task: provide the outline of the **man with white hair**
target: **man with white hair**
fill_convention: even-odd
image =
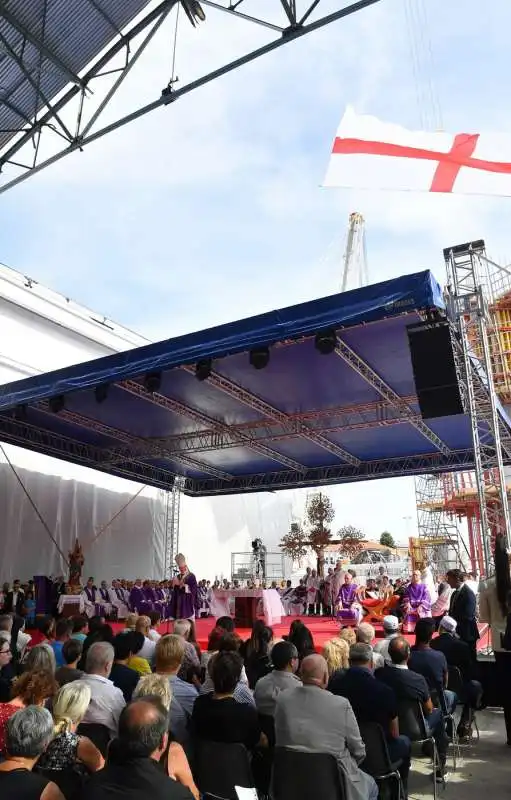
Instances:
[[[37,797],[41,800],[64,800],[64,796],[55,783],[32,771],[39,757],[43,754],[54,735],[53,718],[47,709],[32,705],[21,709],[11,716],[6,725],[5,740],[5,758],[0,765],[0,798],[26,798]]]
[[[384,662],[390,665],[392,663],[388,653],[390,641],[398,636],[399,636],[399,621],[397,617],[392,615],[386,615],[383,620],[383,630],[385,638],[377,642],[374,646],[374,653],[382,656]]]
[[[328,753],[336,757],[345,785],[347,800],[377,800],[378,790],[375,780],[357,766],[365,759],[365,748],[352,707],[346,698],[334,695],[325,690],[329,680],[327,662],[322,656],[315,654],[304,657],[301,667],[302,686],[282,692],[277,698],[275,714],[275,724],[276,746],[311,752]]]
[[[372,644],[375,638],[375,630],[373,626],[365,622],[361,622],[356,629],[356,639],[357,643],[365,644],[370,647],[373,654],[372,661],[372,665],[374,670],[378,669],[384,666],[384,660],[381,654],[374,652]]]
[[[114,659],[114,649],[112,645],[106,642],[95,642],[88,650],[86,660],[86,673],[82,679],[91,688],[91,698],[89,706],[83,719],[83,723],[91,723],[103,725],[109,730],[111,737],[117,735],[118,721],[125,704],[124,697],[121,690],[117,688],[109,678]]]

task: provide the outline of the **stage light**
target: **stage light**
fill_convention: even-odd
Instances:
[[[107,399],[109,390],[109,384],[101,384],[96,386],[94,390],[95,399],[98,404],[102,403]]]
[[[60,413],[65,407],[65,400],[64,395],[56,395],[58,396],[51,397],[48,402],[50,411],[56,414]]]
[[[212,359],[208,358],[209,359],[203,359],[197,362],[195,369],[195,377],[200,381],[205,381],[210,377],[212,369]]]
[[[161,372],[150,372],[145,375],[144,380],[144,386],[148,392],[152,394],[159,391],[161,387],[162,377]]]
[[[314,344],[319,353],[326,355],[333,353],[337,345],[337,337],[335,329],[329,329],[316,334]]]
[[[206,20],[206,16],[198,0],[181,0],[181,3],[186,15],[190,21],[195,28],[196,22],[202,22]]]
[[[270,352],[268,347],[259,347],[261,348],[256,348],[250,351],[249,356],[249,362],[255,369],[259,370],[263,369],[268,365],[270,358]]]

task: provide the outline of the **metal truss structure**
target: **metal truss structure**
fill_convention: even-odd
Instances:
[[[267,552],[262,556],[263,562],[257,565],[253,552],[244,552],[242,553],[231,553],[231,580],[245,582],[258,579],[265,583],[267,587],[274,581],[280,582],[286,577],[285,570],[285,558],[282,552]],[[259,566],[261,567],[260,572],[257,571]]]
[[[510,518],[504,470],[504,460],[508,461],[511,453],[511,440],[498,415],[498,402],[493,381],[489,337],[490,330],[493,323],[489,310],[487,294],[485,290],[486,258],[484,241],[480,240],[444,249],[444,255],[448,278],[447,296],[449,316],[455,327],[455,351],[461,387],[464,394],[465,407],[470,417],[475,459],[475,472],[478,500],[479,521],[485,562],[486,574],[491,571],[493,543],[496,536],[505,536],[509,547],[511,542],[510,531]]]
[[[172,490],[165,492],[165,542],[164,565],[164,575],[165,579],[171,578],[175,563],[175,558],[179,551],[180,516],[181,498],[184,485],[184,478],[179,476],[175,478]]]
[[[165,0],[158,3],[154,0],[126,0],[126,8],[109,0],[86,0],[78,23],[82,37],[68,36],[66,21],[72,27],[68,6],[64,5],[50,13],[52,5],[60,0],[13,0],[0,0],[0,60],[7,66],[1,73],[10,77],[0,89],[0,171],[7,178],[0,186],[1,193],[73,152],[80,151],[90,143],[163,106],[169,106],[183,96],[297,39],[373,5],[381,0],[358,0],[349,4],[340,0],[336,11],[320,16],[324,3],[320,0],[274,0],[266,3],[263,17],[259,3],[248,0]],[[204,10],[226,14],[247,24],[264,28],[269,34],[269,42],[178,87],[174,76],[162,76],[161,94],[151,102],[101,126],[100,119],[161,27],[171,15],[183,10],[192,25],[208,21]],[[86,48],[93,37],[97,49],[91,54]],[[102,88],[109,75],[112,82],[105,94]],[[118,27],[121,19],[131,23],[122,29]],[[98,31],[106,28],[103,41]],[[64,116],[73,113],[74,120]],[[13,167],[18,173],[12,178]]]

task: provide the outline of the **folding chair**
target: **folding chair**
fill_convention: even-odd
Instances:
[[[461,758],[460,748],[456,722],[454,712],[449,711],[447,705],[447,701],[443,687],[430,690],[433,703],[436,707],[441,709],[444,720],[450,726],[446,729],[451,731],[450,735],[448,734],[452,744],[453,770],[455,772],[457,768],[457,759]]]
[[[332,754],[310,752],[284,747],[276,747],[274,753],[271,800],[311,800],[311,798],[321,798],[321,800],[346,800],[346,794],[337,761]]]
[[[465,694],[464,683],[460,669],[455,666],[448,666],[448,689],[456,693],[461,703]],[[471,707],[469,709],[469,722],[471,729],[472,725],[476,733],[476,741],[479,742],[480,734],[477,721],[476,710]]]
[[[433,794],[434,800],[437,800],[437,789],[436,774],[437,770],[440,766],[440,762],[435,739],[432,733],[428,729],[421,703],[418,701],[401,701],[398,706],[399,732],[410,739],[412,743],[423,745],[429,742],[432,746],[433,752],[433,771],[434,775],[433,786]]]
[[[249,753],[242,743],[226,743],[209,741],[198,739],[195,742],[195,767],[194,772],[197,785],[199,789],[203,794],[221,798],[225,800],[237,800],[235,787],[255,788],[255,784],[252,773]]]
[[[397,782],[398,792],[398,800],[405,800],[405,793],[399,769],[403,762],[403,759],[393,762],[391,761],[386,739],[382,728],[378,723],[372,722],[359,723],[360,733],[366,747],[366,756],[361,766],[362,769],[373,777],[379,786],[387,781],[393,780]]]

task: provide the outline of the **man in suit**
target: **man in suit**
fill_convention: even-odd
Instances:
[[[22,614],[24,603],[24,593],[21,588],[20,579],[14,580],[12,590],[6,593],[4,604],[4,613],[14,613],[22,616]]]
[[[328,677],[327,663],[322,656],[315,654],[303,658],[301,669],[302,685],[281,693],[277,699],[275,715],[276,746],[310,752],[329,753],[336,758],[345,783],[347,800],[377,800],[378,790],[375,781],[357,766],[365,759],[365,748],[352,707],[346,698],[334,695],[327,691]]]
[[[462,571],[458,569],[448,570],[446,577],[449,584],[453,591],[451,595],[449,611],[449,616],[455,620],[457,624],[457,633],[460,639],[465,642],[470,648],[472,657],[475,662],[476,658],[476,648],[477,642],[480,636],[476,619],[477,598],[473,592],[464,582],[464,575]]]

